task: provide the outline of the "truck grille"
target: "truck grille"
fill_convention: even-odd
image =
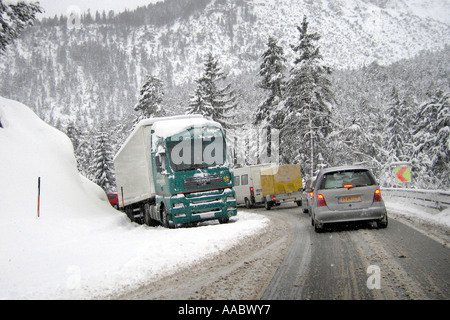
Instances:
[[[182,181],[184,181],[184,188],[187,189],[197,189],[202,188],[200,189],[220,186],[222,183],[222,176],[220,175],[210,175],[212,176],[186,178]]]

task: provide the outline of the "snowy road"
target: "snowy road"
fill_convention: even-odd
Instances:
[[[271,226],[265,233],[248,238],[238,246],[220,255],[213,260],[195,267],[191,277],[187,280],[182,279],[184,272],[146,285],[134,292],[120,297],[126,299],[306,299],[450,299],[450,293],[450,254],[448,229],[437,233],[424,226],[420,230],[393,218],[395,214],[391,211],[390,224],[387,229],[378,230],[369,226],[357,225],[334,228],[319,234],[315,233],[307,214],[302,214],[296,206],[284,205],[268,212],[261,208],[252,211],[271,218]]]
[[[440,242],[430,238],[430,231],[424,226],[420,231],[392,218],[395,214],[391,212],[390,224],[387,229],[375,229],[365,225],[344,226],[332,228],[323,233],[315,233],[309,222],[308,215],[301,215],[294,209],[282,210],[291,216],[294,240],[283,262],[262,297],[264,299],[370,299],[450,299],[450,293],[450,251],[448,247],[448,233],[440,236]],[[374,277],[379,277],[379,282],[377,286]]]

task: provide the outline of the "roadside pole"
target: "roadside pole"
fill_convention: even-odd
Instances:
[[[38,177],[38,190],[37,207],[37,216],[39,219],[40,215],[40,189],[41,177]]]

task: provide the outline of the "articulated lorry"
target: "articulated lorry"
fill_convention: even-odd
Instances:
[[[220,223],[227,223],[231,217],[237,215],[233,178],[228,166],[226,143],[223,130],[220,124],[197,115],[180,116],[148,119],[140,121],[114,158],[115,173],[120,207],[132,221],[142,221],[149,225],[161,224],[166,227],[209,220],[218,219]]]

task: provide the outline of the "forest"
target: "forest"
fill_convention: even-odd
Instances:
[[[450,89],[449,78],[450,49],[447,45],[443,50],[425,50],[411,58],[403,59],[390,64],[380,64],[375,61],[357,68],[336,68],[328,64],[319,40],[324,35],[317,32],[307,15],[296,25],[296,39],[287,44],[268,35],[266,41],[250,46],[244,55],[239,48],[250,43],[242,33],[233,32],[238,20],[254,23],[256,19],[244,2],[236,1],[236,8],[228,12],[227,1],[215,1],[224,10],[226,19],[218,19],[217,23],[222,25],[223,35],[206,35],[200,26],[174,31],[168,25],[200,15],[211,1],[167,1],[119,14],[108,12],[82,15],[82,30],[69,29],[64,16],[42,20],[23,32],[21,38],[0,57],[0,95],[27,104],[45,121],[65,132],[72,140],[80,172],[109,191],[115,190],[112,158],[139,119],[152,116],[200,113],[217,121],[232,135],[242,130],[247,136],[242,150],[231,151],[244,153],[242,165],[250,164],[256,159],[249,154],[262,152],[252,129],[279,130],[279,162],[300,164],[305,180],[322,167],[358,163],[370,166],[383,186],[399,185],[393,179],[393,167],[402,161],[412,165],[412,180],[408,187],[449,190],[450,158]],[[201,45],[193,52],[187,39],[195,39],[201,44],[213,36],[221,36],[232,40],[228,59],[218,49]],[[229,67],[232,59],[239,61],[235,67]]]

